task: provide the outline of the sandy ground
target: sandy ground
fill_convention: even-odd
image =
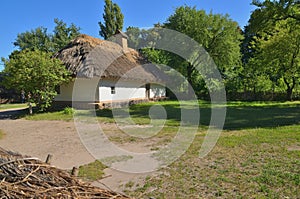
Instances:
[[[49,153],[53,156],[51,164],[60,168],[69,169],[75,166],[79,166],[91,162],[95,159],[89,154],[81,143],[73,124],[71,122],[53,121],[29,121],[20,119],[22,120],[0,120],[0,128],[5,134],[4,138],[0,140],[0,146],[6,149],[18,152],[22,154],[36,157],[44,161]]]
[[[15,114],[17,113],[17,110],[12,110],[8,111],[0,111],[0,129],[5,133],[4,137],[0,140],[0,147],[9,150],[21,153],[21,154],[36,157],[44,161],[46,160],[48,153],[53,156],[51,164],[59,168],[66,169],[71,169],[72,167],[87,164],[96,160],[88,152],[81,142],[77,133],[75,126],[73,122],[55,121],[32,121],[21,119],[13,119]],[[105,170],[105,176],[109,176],[99,182],[95,182],[92,184],[116,191],[121,192],[123,188],[123,185],[130,181],[141,181],[147,174],[132,174],[121,172],[109,168]]]

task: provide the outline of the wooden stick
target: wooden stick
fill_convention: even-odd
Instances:
[[[79,170],[77,167],[73,167],[71,173],[71,175],[77,177],[78,176]]]
[[[51,164],[51,162],[53,155],[49,154],[48,155],[46,159],[45,163],[50,164]]]

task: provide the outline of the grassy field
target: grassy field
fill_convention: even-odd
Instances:
[[[39,113],[35,113],[31,115],[27,115],[26,114],[25,119],[30,120],[57,120],[68,121],[72,121],[73,119],[73,115],[75,112],[75,110],[69,107],[66,107],[64,110],[58,111]]]
[[[224,129],[229,130],[244,129],[262,127],[273,127],[291,125],[300,123],[300,101],[294,102],[228,102],[226,119]],[[129,110],[125,109],[119,109],[114,113],[108,109],[96,111],[97,116],[99,121],[104,122],[115,122],[114,117],[126,117],[128,112],[133,120],[138,124],[148,124],[150,120],[148,112],[151,107],[156,104],[152,103],[141,104],[132,106]],[[177,101],[164,101],[164,102],[155,103],[164,107],[167,113],[167,119],[166,126],[176,126],[180,125],[181,117],[181,110],[190,110],[194,105],[189,102],[185,102],[180,106]],[[62,120],[69,121],[73,119],[72,110],[70,113],[70,107],[65,110],[54,112],[40,113],[25,117],[26,119],[33,120]],[[210,103],[203,101],[199,101],[200,115],[200,124],[204,127],[209,125],[212,107]],[[77,111],[77,116],[90,114],[86,111]]]
[[[163,170],[162,174],[153,177],[149,176],[144,185],[138,185],[133,189],[128,189],[127,193],[138,198],[145,198],[149,197],[160,198],[243,198],[298,198],[300,194],[300,125],[290,126],[271,128],[262,128],[233,131],[225,131],[220,138],[216,146],[210,154],[204,158],[198,158],[199,150],[203,139],[202,135],[197,136],[194,142],[186,153],[171,165]]]
[[[171,165],[161,170],[159,175],[147,177],[144,184],[138,184],[130,181],[125,187],[126,194],[139,198],[147,198],[151,197],[158,198],[300,198],[300,102],[228,102],[227,107],[227,114],[223,132],[212,152],[203,158],[199,158],[198,154],[210,121],[212,107],[209,103],[200,101],[200,126],[195,140],[186,153]],[[180,107],[177,101],[167,101],[157,103],[164,107],[167,113],[167,120],[164,127],[159,133],[152,146],[155,150],[172,139],[180,124],[181,116],[180,110],[190,110],[193,106],[187,101]],[[148,112],[154,104],[149,103],[132,106],[129,111],[132,118],[137,124],[148,124],[150,120]],[[105,110],[97,111],[98,120],[102,122],[114,123],[114,117],[126,117],[127,109],[119,109],[115,115],[111,110]],[[51,119],[72,120],[72,114],[63,112],[39,114],[26,118],[29,119]],[[120,143],[128,142],[133,143],[146,142],[142,139],[131,138],[116,130],[111,130],[110,137],[113,142]],[[83,111],[77,114],[85,115]]]
[[[251,102],[252,103],[236,102],[227,103],[227,115],[224,130],[216,146],[210,154],[204,158],[199,158],[198,155],[205,133],[205,128],[209,123],[211,109],[210,104],[200,103],[201,119],[202,128],[200,128],[198,135],[189,149],[183,156],[168,167],[163,170],[162,174],[154,177],[148,176],[145,184],[134,186],[134,189],[128,189],[127,193],[138,198],[145,198],[149,197],[160,198],[273,198],[300,198],[300,102],[273,103]],[[180,115],[172,112],[170,120],[173,121],[179,120]],[[148,109],[144,105],[138,105],[142,108]],[[174,111],[171,105],[169,108]],[[138,112],[140,109],[134,110]]]
[[[0,110],[12,109],[19,108],[26,108],[29,106],[25,103],[23,104],[0,104]]]

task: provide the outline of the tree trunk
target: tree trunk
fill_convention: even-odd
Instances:
[[[292,101],[292,96],[293,90],[291,88],[287,88],[286,93],[286,97],[288,101]]]
[[[291,101],[292,101],[292,98],[293,90],[296,84],[296,81],[294,77],[292,79],[292,85],[290,85],[290,83],[286,80],[288,79],[284,78],[284,81],[287,87],[286,92],[286,100]]]
[[[193,93],[194,93],[193,89],[192,76],[193,71],[193,67],[189,62],[187,69],[187,79],[189,84],[188,87],[188,99],[192,99]]]

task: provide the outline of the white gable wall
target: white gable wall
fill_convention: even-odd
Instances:
[[[132,99],[145,99],[146,97],[146,93],[145,84],[139,82],[127,80],[120,80],[116,82],[117,81],[111,80],[102,80],[99,84],[100,101],[120,101]],[[113,86],[115,88],[115,92],[113,95],[111,92]]]

